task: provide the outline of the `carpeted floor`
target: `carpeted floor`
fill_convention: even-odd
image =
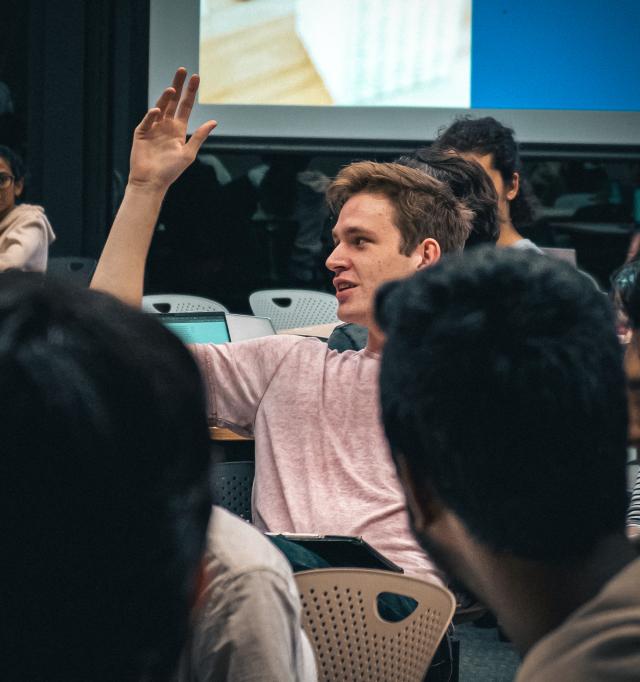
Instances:
[[[460,682],[511,682],[514,678],[519,665],[520,659],[510,643],[500,641],[497,629],[493,628],[478,628],[469,623],[457,627],[455,636],[460,642]]]

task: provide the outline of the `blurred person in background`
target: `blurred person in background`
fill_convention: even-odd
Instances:
[[[34,205],[17,203],[24,191],[25,169],[22,159],[8,147],[0,145],[0,271],[15,269],[28,271],[45,272],[47,267],[49,245],[55,240],[55,235],[42,207]]]
[[[491,178],[498,196],[498,213],[500,234],[497,243],[498,247],[509,247],[527,249],[540,252],[539,248],[530,240],[523,237],[518,229],[531,223],[534,217],[530,193],[522,178],[522,168],[518,146],[515,140],[513,130],[505,126],[491,116],[477,119],[467,118],[458,119],[438,135],[433,145],[433,149],[445,152],[455,151],[465,158],[477,161]]]
[[[627,390],[629,421],[628,439],[630,446],[637,449],[640,445],[640,277],[640,261],[636,260],[625,265],[613,274],[611,294],[616,313],[617,331],[619,339],[626,345],[625,349],[624,366],[627,379]],[[640,543],[640,469],[631,493],[631,499],[627,519],[627,536]]]

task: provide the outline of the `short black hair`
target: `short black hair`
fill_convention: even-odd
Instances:
[[[0,144],[0,158],[4,159],[9,166],[16,182],[24,179],[25,175],[25,165],[21,157],[13,150],[9,147]]]
[[[614,305],[619,305],[627,317],[631,328],[635,330],[640,329],[640,260],[636,259],[625,264],[614,272],[611,276],[611,295]]]
[[[457,258],[449,257],[408,279],[382,286],[376,301],[376,316],[387,337],[382,359],[380,381],[383,421],[393,452],[403,452],[417,487],[429,483],[478,540],[494,550],[533,560],[565,561],[586,555],[601,537],[624,528],[626,504],[625,485],[627,411],[622,357],[608,301],[572,266],[535,254],[481,247]]]
[[[513,173],[517,171],[520,175],[520,191],[510,203],[510,216],[516,228],[533,222],[534,214],[531,199],[531,191],[526,180],[522,175],[522,167],[518,145],[515,139],[513,130],[490,116],[476,119],[466,116],[456,120],[447,128],[439,131],[438,136],[434,143],[434,148],[444,151],[453,150],[463,153],[472,152],[482,155],[491,154],[493,158],[493,165],[500,173],[505,183],[511,185]]]
[[[430,148],[420,148],[410,155],[400,157],[396,163],[419,169],[448,185],[455,196],[474,212],[472,229],[465,243],[465,249],[484,243],[496,243],[499,236],[499,228],[497,214],[497,195],[493,184],[481,166],[475,161],[466,160],[455,153],[446,153]]]
[[[10,623],[3,636],[3,674],[10,680],[117,680],[166,679],[173,671],[184,642],[211,505],[208,483],[209,443],[201,378],[189,351],[157,321],[103,294],[41,279],[36,273],[0,273],[0,430],[2,437],[0,480],[3,525],[2,556],[6,571],[0,597],[5,623]]]

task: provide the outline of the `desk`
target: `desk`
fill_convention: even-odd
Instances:
[[[283,330],[279,330],[277,334],[286,334],[306,336],[317,337],[324,339],[328,339],[336,326],[343,323],[337,321],[335,322],[329,323],[305,327]]]
[[[633,224],[586,222],[561,222],[556,223],[551,223],[550,226],[553,230],[575,233],[597,235],[630,235],[633,230]]]
[[[253,441],[253,437],[247,437],[237,434],[229,429],[221,427],[211,426],[209,428],[210,439],[213,441],[224,442],[247,441]]]

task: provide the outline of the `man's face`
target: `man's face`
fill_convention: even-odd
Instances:
[[[401,253],[401,234],[396,226],[395,211],[391,202],[383,194],[357,193],[344,204],[333,232],[335,248],[326,261],[327,268],[335,273],[333,281],[339,305],[338,318],[345,322],[351,322],[370,327],[373,322],[373,301],[376,290],[383,282],[408,276],[416,271],[423,264],[422,243],[408,256]]]
[[[493,155],[492,153],[481,155],[474,152],[465,152],[460,155],[465,159],[475,161],[480,164],[492,181],[494,185],[498,198],[498,217],[500,223],[510,222],[510,215],[509,202],[514,199],[518,192],[519,186],[519,177],[518,173],[514,173],[511,183],[506,184],[500,172],[495,168]]]

